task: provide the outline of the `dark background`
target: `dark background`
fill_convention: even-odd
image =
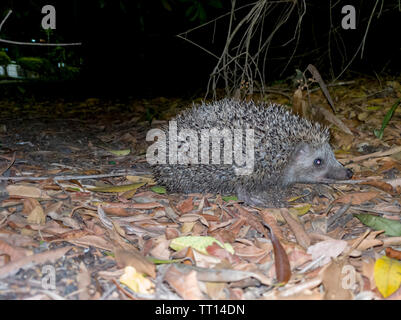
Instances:
[[[231,1],[165,0],[140,1],[122,0],[16,1],[2,0],[0,4],[0,16],[2,21],[10,8],[13,12],[0,31],[0,38],[28,42],[32,39],[47,38],[40,25],[42,17],[41,8],[47,4],[55,5],[57,15],[56,30],[50,35],[50,42],[82,42],[82,47],[68,47],[69,59],[68,63],[80,67],[80,76],[73,81],[47,82],[45,86],[35,83],[35,88],[49,94],[69,96],[132,96],[147,97],[160,95],[169,96],[182,96],[205,92],[208,78],[217,61],[202,50],[175,36],[228,12],[231,7]],[[331,1],[309,1],[301,26],[302,30],[296,53],[290,65],[285,68],[295,43],[283,47],[282,44],[292,37],[298,19],[297,12],[275,37],[267,58],[266,78],[268,82],[292,76],[297,68],[303,71],[309,63],[314,64],[328,81],[338,74],[350,60],[358,47],[365,32],[375,1],[337,1],[335,7]],[[374,15],[371,19],[363,57],[359,53],[343,78],[349,78],[361,74],[379,76],[400,74],[401,32],[401,13],[396,1],[378,2]],[[226,39],[228,17],[190,34],[192,40],[219,55]],[[13,60],[21,56],[46,56],[51,48],[7,45],[0,42],[0,48],[8,48],[7,52]],[[339,27],[341,23],[341,7],[347,4],[355,5],[357,12],[357,30],[344,30]],[[266,30],[272,27],[281,13],[278,7],[266,21]],[[331,29],[332,62],[328,58],[328,44]],[[250,9],[242,9],[235,14],[238,20]],[[246,1],[237,1],[237,7],[252,2]],[[331,4],[333,20],[328,19]],[[197,14],[195,9],[202,7],[202,14]]]

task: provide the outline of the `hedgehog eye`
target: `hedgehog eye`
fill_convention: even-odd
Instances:
[[[322,165],[323,161],[322,159],[318,158],[314,160],[314,164],[315,166],[319,166]]]

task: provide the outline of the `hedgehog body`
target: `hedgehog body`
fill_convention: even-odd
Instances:
[[[168,191],[175,192],[191,193],[198,192],[203,193],[207,192],[225,194],[237,194],[239,199],[254,205],[271,205],[274,199],[280,199],[287,189],[295,183],[316,183],[325,179],[346,179],[352,177],[352,171],[343,167],[336,159],[329,144],[329,131],[318,124],[297,116],[287,111],[283,106],[273,104],[269,105],[226,99],[207,104],[196,105],[180,114],[174,119],[178,132],[188,130],[195,132],[198,142],[202,140],[203,132],[209,132],[209,139],[207,145],[210,147],[205,157],[205,149],[198,148],[190,163],[163,163],[153,165],[153,170],[156,180],[167,187]],[[243,157],[249,157],[245,145],[247,130],[252,130],[252,168],[244,174],[238,174],[238,169],[244,169],[244,162],[238,164],[234,161],[230,163],[224,163],[223,157],[226,143],[233,145],[227,149],[233,160],[240,151]],[[184,154],[193,151],[192,145],[188,146],[190,139],[181,136],[177,143],[177,152]],[[218,144],[212,144],[213,134],[227,131],[233,133],[228,141],[222,139]],[[165,128],[167,147],[166,160],[171,151],[170,132]],[[220,148],[219,162],[213,162],[212,155],[216,148]],[[235,131],[242,132],[242,140],[233,139]],[[235,146],[237,143],[242,143],[236,150]]]

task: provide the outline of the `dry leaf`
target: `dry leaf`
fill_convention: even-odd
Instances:
[[[325,293],[324,298],[330,300],[348,300],[352,299],[353,295],[350,290],[353,285],[352,280],[354,280],[353,276],[356,277],[352,273],[352,269],[348,270],[343,268],[348,265],[346,264],[346,260],[340,259],[334,259],[329,265],[322,270],[322,281],[325,288]]]
[[[79,299],[82,300],[88,300],[90,297],[89,291],[88,291],[91,280],[90,274],[87,269],[84,263],[81,261],[79,268],[79,272],[77,276],[78,287],[80,291],[79,294]]]
[[[372,192],[362,192],[348,193],[343,195],[334,201],[333,203],[349,203],[352,205],[359,205],[363,203],[371,200],[377,198],[380,193],[378,192],[370,191]]]
[[[177,204],[176,208],[183,214],[187,213],[193,210],[194,206],[193,202],[193,198],[191,197],[189,197],[189,198]]]
[[[312,260],[316,260],[322,256],[325,257],[320,261],[319,266],[322,266],[330,262],[332,258],[337,258],[347,247],[348,243],[343,240],[326,240],[317,243],[309,247],[308,248],[307,253],[312,255]]]
[[[46,200],[52,199],[46,194],[48,193],[44,192],[39,188],[29,185],[16,184],[12,185],[7,185],[6,189],[9,194],[9,196],[13,196],[22,197],[33,198],[48,199]]]
[[[188,300],[203,300],[204,297],[200,289],[198,284],[197,275],[196,271],[192,270],[187,273],[180,272],[174,265],[170,266],[165,275],[165,279],[168,283],[183,299]]]
[[[61,248],[47,251],[36,254],[29,256],[24,257],[14,262],[11,262],[4,266],[0,268],[0,279],[15,274],[22,268],[29,267],[33,265],[46,263],[47,262],[51,262],[51,263],[65,255],[72,247],[70,246]]]
[[[44,225],[46,221],[46,216],[43,209],[40,205],[39,205],[35,207],[28,216],[26,220],[30,223],[36,224],[40,224]]]
[[[308,248],[311,242],[310,238],[309,237],[305,231],[303,227],[299,222],[295,220],[288,210],[283,208],[284,209],[280,209],[281,214],[283,217],[287,222],[294,234],[296,238],[299,245],[306,249]]]

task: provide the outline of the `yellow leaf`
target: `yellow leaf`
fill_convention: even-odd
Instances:
[[[377,99],[373,99],[369,100],[369,103],[372,104],[385,105],[386,103],[385,99],[383,98],[375,98]]]
[[[135,268],[131,266],[127,266],[124,270],[124,274],[120,277],[120,282],[124,284],[129,287],[133,291],[138,293],[149,294],[153,293],[154,289],[154,284],[148,279],[143,276],[143,274],[137,272]]]
[[[186,233],[191,231],[196,223],[196,221],[194,222],[185,222],[182,224],[181,231],[182,233]]]
[[[311,204],[301,204],[303,205],[295,206],[289,209],[290,213],[294,213],[298,216],[301,216],[305,214],[310,210],[311,206]]]
[[[376,285],[378,289],[383,296],[385,298],[389,296],[393,293],[400,287],[401,281],[401,264],[398,260],[392,259],[386,256],[382,256],[382,257],[376,261],[374,268],[374,277]]]
[[[125,156],[129,154],[130,154],[130,149],[126,149],[122,150],[106,150],[109,152],[117,156]]]
[[[204,254],[208,254],[206,248],[214,243],[216,243],[221,247],[225,249],[232,254],[234,254],[234,250],[232,246],[228,243],[222,243],[213,237],[207,236],[186,236],[182,237],[179,237],[172,240],[169,246],[174,250],[178,251],[182,249],[187,247],[191,247]]]
[[[88,190],[96,192],[108,192],[113,193],[124,192],[128,191],[135,190],[144,185],[145,183],[143,182],[141,183],[137,183],[125,185],[100,187],[88,188]]]
[[[154,179],[149,176],[133,176],[129,175],[125,177],[127,180],[133,183],[139,183],[143,182],[149,184],[147,185],[151,185],[155,184],[155,183]]]
[[[30,223],[39,224],[44,225],[46,221],[46,215],[44,212],[43,208],[39,205],[40,206],[36,206],[30,213],[27,218],[27,221]]]

